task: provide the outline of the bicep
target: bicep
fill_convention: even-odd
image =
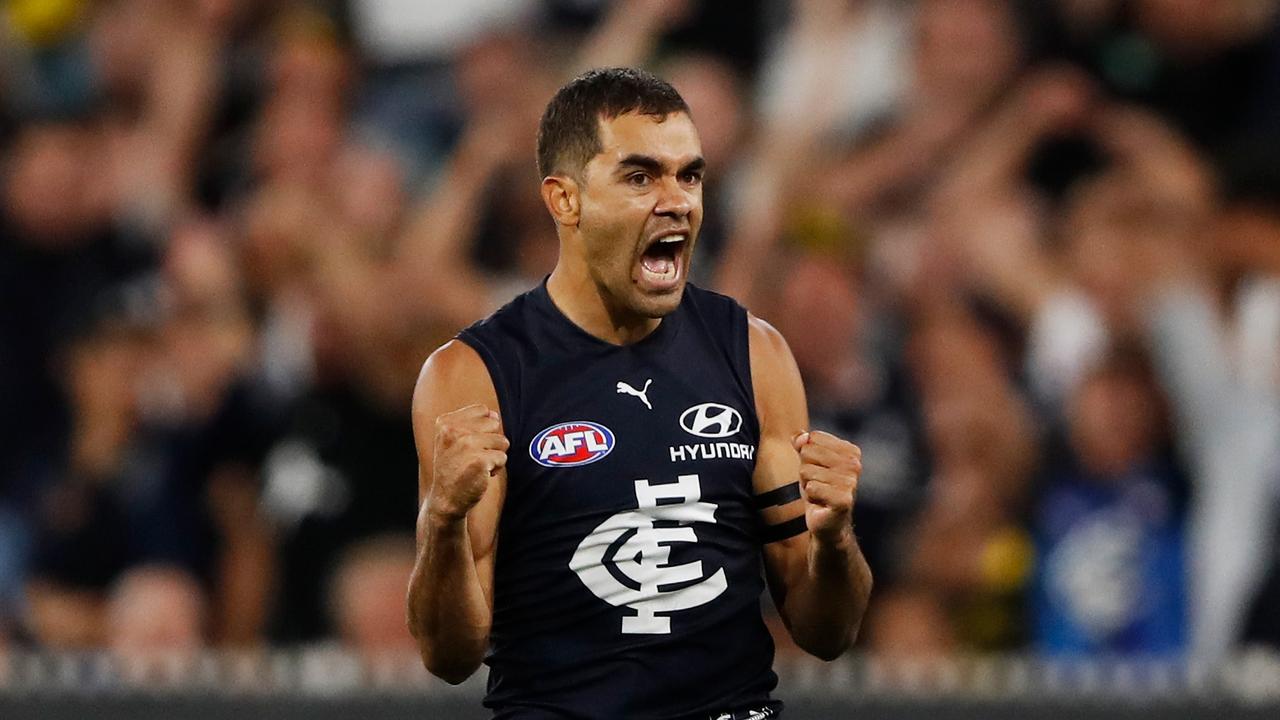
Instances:
[[[453,340],[440,348],[428,359],[419,377],[413,398],[412,422],[419,463],[418,543],[420,548],[424,537],[425,503],[429,500],[433,481],[436,421],[442,415],[472,405],[479,404],[496,411],[500,411],[496,390],[484,363],[474,349],[458,340]],[[481,499],[467,514],[467,524],[473,555],[486,595],[492,600],[491,588],[498,524],[505,495],[507,475],[505,468],[500,468]]]
[[[750,325],[750,340],[752,379],[761,431],[752,483],[764,528],[763,556],[770,589],[778,606],[784,605],[789,579],[804,571],[807,560],[808,537],[804,524],[804,504],[798,492],[800,458],[792,442],[797,435],[808,430],[808,412],[801,378],[793,357],[782,336],[764,321],[752,317]]]

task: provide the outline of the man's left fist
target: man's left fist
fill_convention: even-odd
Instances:
[[[861,468],[861,450],[855,445],[825,432],[813,431],[799,434],[792,441],[800,457],[800,487],[805,506],[806,525],[813,537],[822,542],[833,543],[841,539],[844,534],[852,532],[851,515]]]

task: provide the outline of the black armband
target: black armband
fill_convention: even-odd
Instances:
[[[768,544],[799,535],[807,531],[806,519],[804,515],[800,515],[778,524],[765,526],[761,534],[762,544]]]
[[[783,506],[802,498],[799,481],[781,486],[755,496],[753,500],[755,507],[760,511]],[[807,527],[804,515],[800,514],[788,520],[772,524],[764,525],[761,534],[761,543],[766,544],[786,539],[806,532]]]
[[[799,499],[801,495],[799,481],[778,487],[764,493],[757,495],[753,498],[755,506],[759,510],[774,506],[781,506]]]

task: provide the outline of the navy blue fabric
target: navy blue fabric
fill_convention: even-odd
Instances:
[[[774,649],[760,612],[762,527],[753,504],[751,478],[759,433],[751,382],[746,313],[732,299],[688,285],[681,305],[657,329],[635,345],[614,346],[578,329],[555,306],[543,284],[461,333],[460,339],[475,348],[490,370],[510,443],[507,490],[497,547],[487,703],[499,718],[704,718],[725,708],[780,707],[768,694],[777,685],[771,668]],[[612,522],[642,522],[603,544],[597,586],[614,587],[624,600],[643,588],[627,571],[667,576],[669,567],[699,572],[679,582],[653,585],[664,598],[680,604],[696,594],[676,592],[694,586],[715,588],[718,574],[724,589],[710,599],[670,611],[649,611],[649,622],[669,625],[667,632],[623,631],[644,612],[625,603],[615,606],[591,589],[582,574],[569,566],[586,538]],[[570,448],[560,455],[535,441],[544,431],[574,422],[570,429],[589,433],[594,451]],[[715,505],[713,515],[692,522],[663,516],[662,506]],[[594,462],[564,468],[546,466],[573,450]],[[645,487],[658,494],[657,510],[636,516]],[[671,489],[697,487],[698,498],[676,494]],[[640,533],[669,539],[644,545]],[[671,540],[663,533],[685,533],[685,540]],[[648,547],[652,555],[632,554],[636,547]]]
[[[1055,655],[1137,655],[1145,657],[1176,656],[1185,652],[1187,643],[1187,574],[1185,564],[1185,513],[1172,488],[1177,484],[1173,469],[1160,460],[1140,463],[1125,474],[1108,478],[1091,477],[1081,472],[1059,472],[1049,478],[1034,511],[1038,559],[1032,596],[1037,644],[1044,653]]]

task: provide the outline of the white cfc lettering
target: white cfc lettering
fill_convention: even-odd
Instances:
[[[627,607],[636,614],[622,617],[621,632],[625,634],[670,634],[671,617],[657,614],[682,611],[708,603],[727,590],[727,579],[722,567],[707,577],[701,561],[669,565],[670,543],[698,541],[691,524],[696,522],[715,523],[716,504],[701,501],[698,475],[681,475],[676,483],[653,485],[647,479],[635,480],[638,509],[613,515],[594,529],[579,545],[570,562],[570,567],[594,595],[614,606]],[[679,523],[676,527],[655,527],[655,520]],[[678,589],[666,589],[673,585],[693,582]]]

